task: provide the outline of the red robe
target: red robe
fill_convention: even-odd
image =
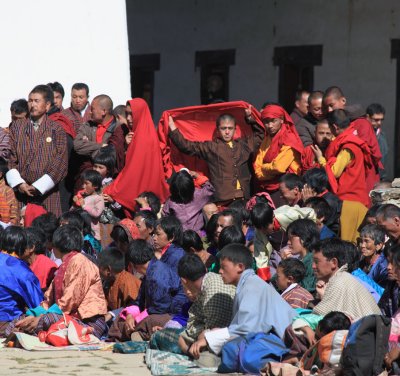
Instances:
[[[314,145],[309,145],[304,148],[301,159],[302,169],[303,173],[313,168],[320,168],[321,166],[316,159],[315,155],[312,149],[310,147]]]
[[[143,191],[151,191],[159,197],[162,203],[165,201],[169,194],[168,186],[165,180],[160,149],[160,145],[151,115],[148,106],[144,100],[140,98],[135,98],[127,102],[132,107],[133,121],[133,130],[134,134],[126,154],[125,166],[114,181],[110,185],[105,188],[104,193],[108,194],[116,201],[129,210],[134,211],[136,204],[135,200]]]
[[[382,157],[378,142],[372,126],[368,120],[364,118],[360,117],[352,121],[351,125],[354,127],[355,133],[361,140],[365,141],[370,150],[371,154],[371,158],[372,164],[366,167],[366,175],[367,191],[369,192],[373,189],[375,184],[380,181],[379,168],[383,169],[384,168],[381,162]]]
[[[279,154],[282,146],[289,146],[301,156],[304,148],[303,144],[294,125],[293,121],[289,115],[281,106],[275,105],[267,105],[261,113],[261,119],[270,119],[283,118],[283,123],[281,128],[278,132],[272,139],[271,144],[263,159],[263,163],[271,163]],[[279,187],[279,180],[281,176],[276,176],[276,178],[270,181],[264,182],[259,182],[262,189],[271,192],[276,191]],[[285,173],[296,173],[289,168]]]
[[[366,178],[366,174],[367,168],[371,168],[372,162],[370,150],[367,144],[357,136],[354,135],[355,130],[352,124],[347,129],[331,142],[326,152],[326,160],[327,158],[326,170],[333,193],[337,195],[342,200],[361,202],[364,206],[368,206],[370,202],[367,189]],[[335,162],[338,154],[342,149],[348,149],[353,153],[354,158],[348,166],[344,170],[338,180],[334,175],[331,168]]]
[[[209,105],[194,106],[169,110],[163,113],[158,126],[158,133],[162,154],[165,174],[168,179],[174,171],[185,165],[189,170],[199,171],[208,176],[208,171],[207,162],[198,158],[180,152],[174,144],[170,140],[168,136],[169,130],[168,121],[168,117],[172,116],[177,127],[186,140],[193,141],[212,141],[216,136],[216,120],[221,114],[228,113],[235,117],[237,125],[234,140],[243,136],[249,136],[253,134],[251,126],[245,122],[244,115],[244,110],[249,107],[249,104],[243,101],[237,101],[233,102],[227,102]],[[258,124],[262,125],[259,112],[252,105],[252,116]]]

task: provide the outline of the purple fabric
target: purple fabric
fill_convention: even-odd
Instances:
[[[181,204],[174,202],[169,198],[167,200],[162,210],[162,216],[174,215],[181,221],[184,231],[190,229],[199,233],[204,225],[204,219],[202,211],[203,206],[209,202],[214,193],[214,187],[208,181],[200,188],[196,188],[194,194],[193,200],[189,203],[185,204]]]

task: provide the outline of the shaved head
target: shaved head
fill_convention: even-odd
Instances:
[[[330,86],[332,87],[327,88],[324,94],[324,99],[328,97],[333,97],[336,99],[340,99],[338,98],[344,97],[344,95],[342,91],[339,87],[335,86]]]
[[[111,99],[108,95],[102,94],[97,96],[93,99],[93,101],[97,101],[98,105],[104,110],[106,111],[106,113],[111,115],[113,111],[113,103]]]
[[[311,92],[308,98],[308,104],[311,105],[311,102],[314,100],[322,100],[324,96],[324,93],[321,91],[314,91],[312,92]]]
[[[335,86],[331,86],[333,87],[330,87],[325,91],[323,99],[324,111],[326,113],[339,109],[344,109],[344,108],[346,104],[346,99],[342,91],[339,87]]]

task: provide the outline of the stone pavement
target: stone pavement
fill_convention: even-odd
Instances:
[[[151,374],[144,363],[144,354],[119,354],[108,351],[28,351],[20,349],[3,349],[0,349],[0,364],[1,374],[6,376],[13,375],[36,376],[52,375],[73,376],[93,376],[124,375],[147,376]]]

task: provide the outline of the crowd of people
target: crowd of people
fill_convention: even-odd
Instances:
[[[26,99],[15,100],[11,105],[12,121],[8,128],[0,128],[0,303],[0,336],[6,338],[19,331],[37,336],[68,315],[97,338],[108,341],[149,341],[154,348],[188,355],[202,365],[215,366],[224,361],[224,350],[232,340],[254,333],[269,333],[277,337],[287,351],[281,361],[296,365],[314,344],[336,331],[347,331],[353,323],[372,314],[392,318],[391,345],[384,358],[387,367],[395,369],[400,356],[399,336],[400,226],[400,208],[392,204],[372,205],[369,194],[372,189],[391,187],[386,169],[389,148],[382,126],[385,113],[383,106],[374,102],[365,109],[358,105],[349,105],[340,87],[330,87],[324,91],[296,93],[295,109],[290,116],[278,103],[266,102],[260,110],[245,102],[224,102],[165,111],[156,128],[145,100],[136,98],[115,107],[109,95],[99,94],[89,102],[89,87],[82,82],[72,85],[70,108],[63,108],[64,89],[59,82],[34,87]],[[312,365],[325,369],[339,365],[319,361]]]

